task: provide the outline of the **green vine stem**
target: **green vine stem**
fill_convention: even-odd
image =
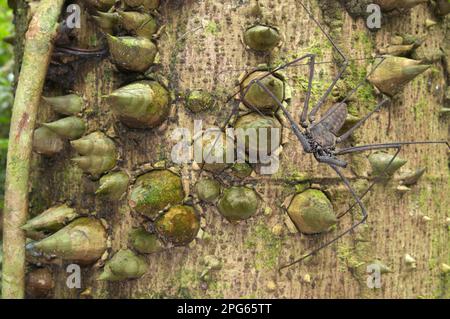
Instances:
[[[28,217],[28,199],[30,163],[32,151],[32,140],[38,107],[51,57],[53,46],[52,42],[57,33],[58,20],[65,0],[42,0],[30,23],[25,39],[25,48],[12,114],[7,162],[5,192],[3,247],[4,255],[2,283],[2,292],[3,298],[10,299],[24,298],[25,278],[25,237],[23,232],[20,228],[26,221]]]

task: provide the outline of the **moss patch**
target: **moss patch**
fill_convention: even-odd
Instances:
[[[217,25],[217,23],[213,21],[209,21],[205,28],[205,32],[209,34],[216,35],[220,33],[221,31],[221,29],[219,25]]]
[[[257,270],[270,269],[276,269],[278,266],[278,259],[281,253],[282,243],[282,238],[277,236],[273,234],[269,228],[264,224],[260,224],[253,228],[250,232],[245,242],[245,247],[251,250],[256,251],[255,258],[255,267]]]

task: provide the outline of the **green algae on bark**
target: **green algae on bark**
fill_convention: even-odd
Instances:
[[[200,219],[193,207],[184,205],[178,205],[172,207],[164,214],[158,218],[155,222],[156,229],[161,236],[166,240],[176,245],[186,245],[195,239],[200,228]]]
[[[246,248],[255,251],[254,261],[254,265],[257,270],[275,270],[279,265],[279,258],[282,252],[283,245],[283,239],[279,236],[274,234],[268,226],[263,221],[250,229],[244,243]]]
[[[61,205],[55,206],[48,209],[39,215],[27,221],[27,223],[20,227],[25,231],[55,231],[60,229],[79,216],[79,215],[74,209],[70,207],[65,204]]]
[[[181,203],[185,196],[182,185],[181,178],[174,173],[168,170],[154,170],[137,178],[136,183],[134,184],[129,197],[129,205],[137,212],[150,218],[154,218],[159,214],[157,213],[170,205],[173,205]]]
[[[153,128],[159,125],[166,120],[170,112],[169,103],[170,98],[169,93],[162,85],[155,81],[139,81],[120,88],[116,90],[106,97],[106,100],[120,120],[127,126],[133,128]]]
[[[32,243],[30,248],[35,249],[49,255],[54,255],[64,260],[79,262],[83,264],[89,264],[98,260],[107,249],[107,234],[105,228],[99,220],[93,218],[81,217],[72,222],[52,235],[40,241]]]
[[[140,278],[147,272],[148,266],[146,262],[142,257],[138,256],[128,249],[121,249],[105,264],[103,273],[96,279],[102,281],[121,281]]]
[[[214,202],[219,196],[221,191],[221,187],[220,183],[215,180],[211,179],[202,179],[196,183],[195,188],[198,197],[202,200],[208,202]]]
[[[309,189],[297,195],[291,201],[288,210],[288,214],[300,232],[307,234],[321,233],[329,230],[337,221],[331,202],[324,193],[319,190],[313,189]]]
[[[163,245],[156,234],[149,233],[143,228],[137,228],[131,230],[129,234],[129,243],[131,247],[138,252],[144,254],[150,254],[159,252],[165,249]]]
[[[259,205],[259,199],[256,193],[253,189],[247,187],[237,186],[233,186],[223,191],[223,194],[219,201],[217,205],[219,211],[227,220],[234,221],[245,220],[255,215],[258,209]]]

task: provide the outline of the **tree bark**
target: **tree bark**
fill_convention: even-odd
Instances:
[[[83,268],[81,289],[69,289],[66,285],[67,274],[65,266],[52,266],[56,279],[55,298],[76,298],[90,296],[96,298],[156,298],[160,297],[229,298],[448,298],[448,277],[441,273],[440,264],[449,262],[449,237],[447,224],[450,191],[447,152],[446,147],[430,146],[405,147],[400,156],[408,161],[407,168],[428,167],[425,176],[406,194],[397,193],[398,180],[377,185],[365,200],[369,214],[368,223],[307,261],[278,274],[277,267],[292,258],[297,258],[349,226],[352,220],[349,216],[340,222],[336,230],[327,235],[311,236],[290,233],[285,223],[286,213],[282,206],[286,198],[295,192],[295,187],[287,182],[294,175],[304,175],[329,195],[336,212],[343,212],[351,201],[351,197],[330,169],[303,153],[293,134],[289,134],[281,154],[280,172],[268,179],[257,175],[253,185],[263,197],[263,209],[253,218],[237,224],[228,223],[213,205],[201,205],[201,214],[205,221],[204,231],[211,236],[209,240],[197,240],[188,247],[176,247],[157,254],[145,256],[149,265],[148,273],[138,280],[115,283],[96,282],[99,271],[90,267]],[[194,120],[203,120],[204,127],[222,124],[232,107],[225,103],[227,97],[236,90],[236,83],[242,71],[251,69],[261,63],[279,63],[310,52],[318,53],[317,62],[334,60],[335,54],[326,39],[295,0],[260,1],[269,23],[278,26],[284,37],[284,43],[270,55],[258,55],[246,49],[242,42],[243,29],[255,23],[257,18],[249,13],[250,1],[162,1],[159,11],[161,24],[165,26],[157,42],[160,54],[161,73],[169,79],[169,85],[175,96],[170,119],[157,130],[130,130],[119,123],[102,97],[127,82],[126,75],[116,71],[108,59],[87,61],[77,67],[73,89],[89,102],[83,116],[88,124],[88,131],[102,130],[113,137],[120,150],[121,168],[133,172],[144,164],[165,160],[170,167],[170,151],[176,142],[170,138],[173,130],[178,127],[193,129]],[[68,146],[63,153],[51,159],[34,155],[31,200],[33,213],[37,214],[57,203],[70,200],[77,209],[94,213],[108,222],[112,239],[112,252],[127,247],[128,231],[143,219],[130,212],[126,199],[117,204],[101,200],[94,195],[98,182],[87,177],[70,160],[76,153]],[[382,142],[420,140],[448,140],[448,118],[438,116],[446,85],[444,65],[438,60],[432,68],[415,79],[394,100],[392,106],[392,128],[387,135],[388,111],[384,109],[363,126],[353,138],[352,143],[356,145]],[[422,4],[399,16],[384,16],[381,30],[373,33],[366,28],[363,20],[351,18],[337,2],[323,0],[320,9],[318,1],[308,1],[315,15],[351,59],[369,58],[380,48],[388,44],[391,36],[396,33],[410,33],[425,39],[418,51],[419,55],[438,50],[444,41],[447,19],[435,17],[432,8]],[[210,111],[193,115],[185,106],[185,95],[191,89],[204,89],[216,95],[215,108]],[[293,98],[289,109],[298,119],[305,93],[298,81],[308,75],[307,67],[297,67],[286,71],[293,89]],[[351,168],[345,172],[355,186],[367,184],[368,162],[365,154],[351,157]],[[86,48],[95,43],[101,43],[101,36],[92,21],[84,15],[76,46]],[[369,60],[353,61],[342,86],[342,96],[363,78]],[[377,259],[393,271],[382,275],[380,289],[368,289],[366,267]],[[338,70],[334,63],[317,64],[314,82],[316,93],[327,86]],[[374,106],[378,97],[369,89],[367,94],[361,93],[349,103],[353,113],[361,116]],[[185,186],[191,194],[199,173],[189,165],[183,165],[181,170]],[[205,269],[204,258],[210,254],[221,260],[222,268],[210,273],[208,281],[200,276]],[[39,121],[50,121],[56,116],[45,106],[41,107]],[[404,262],[405,253],[413,256],[418,263],[413,271]],[[430,28],[425,27],[425,19],[436,19],[438,24]],[[60,89],[48,85],[46,94],[50,95]]]

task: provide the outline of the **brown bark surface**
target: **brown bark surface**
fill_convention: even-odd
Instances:
[[[309,260],[278,274],[277,267],[290,259],[298,257],[350,225],[349,215],[341,221],[336,230],[327,235],[311,236],[290,233],[285,223],[286,213],[282,206],[286,198],[295,192],[295,187],[280,181],[296,173],[305,173],[314,180],[313,187],[322,187],[330,197],[337,213],[344,211],[352,200],[331,169],[317,164],[311,156],[304,154],[292,134],[286,134],[279,173],[263,180],[258,174],[255,181],[241,183],[254,185],[263,199],[262,209],[256,216],[245,222],[231,224],[222,217],[214,206],[201,204],[201,214],[205,221],[203,230],[211,236],[210,240],[199,239],[187,247],[178,247],[146,257],[150,266],[146,275],[139,280],[117,283],[99,283],[95,279],[99,272],[89,267],[83,267],[82,289],[68,289],[66,283],[67,274],[64,266],[53,266],[57,284],[54,297],[78,298],[81,292],[90,288],[94,298],[218,297],[241,298],[249,297],[266,298],[387,298],[448,297],[448,284],[439,269],[440,263],[449,263],[449,235],[446,220],[450,208],[447,150],[439,146],[405,147],[400,156],[408,161],[407,168],[428,167],[425,176],[407,193],[402,195],[395,190],[399,181],[376,186],[365,201],[369,212],[368,223]],[[121,167],[131,172],[145,164],[165,160],[170,167],[170,151],[175,142],[170,137],[176,127],[193,128],[193,119],[202,119],[205,127],[220,124],[231,110],[231,104],[225,104],[226,97],[235,91],[239,74],[261,63],[277,63],[313,51],[319,52],[318,61],[333,61],[333,53],[325,38],[295,0],[261,1],[270,23],[278,26],[284,37],[281,47],[268,56],[257,55],[246,49],[242,42],[242,31],[257,20],[249,12],[249,1],[163,1],[160,10],[161,24],[165,26],[158,41],[161,69],[176,97],[169,120],[156,130],[129,130],[119,123],[101,97],[119,87],[125,80],[107,59],[86,61],[78,66],[74,90],[89,102],[83,116],[88,124],[88,132],[102,130],[113,137],[120,150]],[[33,180],[31,191],[33,213],[39,213],[58,202],[71,200],[78,209],[93,213],[109,222],[112,239],[112,251],[127,247],[127,232],[143,219],[131,212],[125,199],[118,204],[101,201],[93,195],[99,183],[89,178],[69,160],[77,154],[68,145],[62,154],[51,159],[35,155]],[[352,143],[359,145],[378,142],[420,140],[448,140],[448,119],[438,116],[446,84],[443,64],[438,60],[433,67],[415,79],[392,103],[392,128],[387,136],[388,113],[385,108],[358,131]],[[425,40],[420,50],[436,51],[445,41],[445,21],[441,19],[437,25],[426,29],[425,19],[437,19],[427,5],[420,5],[400,16],[385,17],[380,31],[373,33],[367,30],[362,20],[354,20],[340,7],[337,15],[342,17],[342,31],[334,30],[333,35],[351,59],[370,57],[376,49],[387,45],[390,37],[397,32],[418,35]],[[218,96],[213,111],[192,114],[185,106],[184,96],[191,89],[204,89]],[[366,266],[378,258],[393,271],[382,276],[382,289],[368,289],[366,283]],[[290,111],[297,117],[301,109],[305,91],[293,80],[308,73],[305,66],[287,71],[294,91]],[[338,69],[334,63],[317,65],[315,86],[319,88],[329,83]],[[83,18],[77,46],[86,48],[94,37],[93,22]],[[222,260],[222,269],[211,272],[207,283],[199,277],[205,268],[203,261],[208,254]],[[181,168],[186,189],[191,193],[198,174],[189,164]],[[366,155],[352,158],[351,168],[364,177],[369,169]],[[352,101],[352,107],[362,114],[374,106],[373,99]],[[53,120],[56,116],[43,104],[39,118],[41,122]],[[310,1],[315,14],[324,25],[332,19],[323,16],[316,1]],[[404,261],[404,254],[412,255],[417,262],[416,270],[409,270]],[[362,184],[366,181],[348,169],[346,175],[352,178],[352,183]],[[282,226],[282,235],[273,234],[273,226]],[[369,61],[354,62],[363,71]],[[49,87],[47,94],[56,93],[55,87]],[[428,216],[431,220],[425,223],[422,216]]]

